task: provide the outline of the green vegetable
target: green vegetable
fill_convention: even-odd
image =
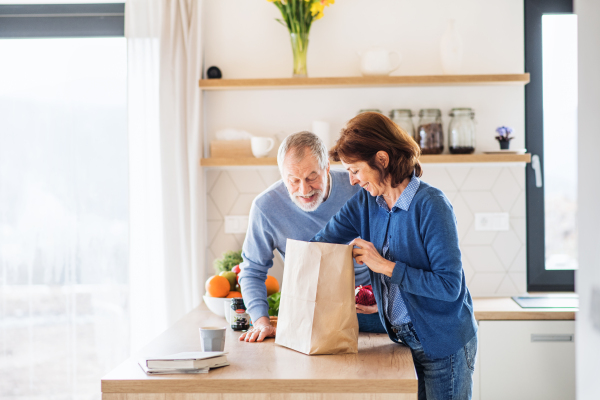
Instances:
[[[267,299],[269,307],[268,314],[269,312],[269,316],[278,316],[279,310],[281,293],[277,292],[268,297]]]
[[[215,259],[214,263],[214,267],[218,274],[219,273],[225,271],[231,271],[234,266],[239,264],[243,262],[243,258],[241,256],[242,251],[241,250],[237,251],[230,251],[223,253],[222,258],[220,259]]]

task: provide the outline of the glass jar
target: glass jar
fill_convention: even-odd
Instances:
[[[395,109],[391,110],[389,116],[396,124],[413,138],[415,137],[415,131],[412,118],[414,113],[409,109]]]
[[[357,114],[357,115],[362,113],[365,112],[375,112],[382,113],[382,111],[378,109],[361,109]]]
[[[441,111],[438,109],[423,109],[419,111],[419,124],[415,136],[415,141],[420,145],[422,154],[438,154],[442,153],[444,148],[443,133],[441,117]]]
[[[250,317],[246,311],[246,307],[244,303],[242,298],[233,298],[231,302],[230,319],[230,324],[232,329],[236,331],[248,330],[250,326]]]
[[[453,108],[450,113],[451,118],[448,129],[448,141],[450,154],[472,154],[475,150],[475,134],[474,113],[471,108]]]

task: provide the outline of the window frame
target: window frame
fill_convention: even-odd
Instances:
[[[542,14],[573,14],[573,0],[524,0],[525,70],[530,73],[530,83],[525,86],[525,103],[526,147],[531,154],[539,156],[542,176],[544,161],[543,146],[544,142],[543,113],[543,73],[542,50]],[[531,163],[526,169],[527,271],[527,292],[551,291],[574,292],[574,270],[545,270],[545,218],[544,187],[536,187],[536,177]]]
[[[13,38],[66,38],[79,37],[83,38],[96,37],[125,37],[125,23],[124,19],[125,3],[106,3],[104,4],[37,4],[15,5],[0,5],[0,38],[6,39]]]

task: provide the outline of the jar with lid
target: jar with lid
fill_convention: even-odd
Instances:
[[[357,114],[357,115],[365,112],[373,112],[382,113],[382,111],[378,109],[361,109]]]
[[[444,148],[443,133],[441,117],[441,111],[438,109],[421,109],[419,112],[419,124],[415,136],[415,141],[420,145],[422,154],[438,154],[442,153]]]
[[[230,318],[231,328],[236,331],[248,330],[250,326],[250,317],[246,311],[246,307],[244,303],[242,298],[233,298],[231,302]]]
[[[475,150],[475,134],[474,113],[471,108],[453,108],[449,115],[452,117],[448,128],[448,141],[450,154],[472,154]]]
[[[392,109],[389,115],[392,120],[402,129],[412,137],[415,138],[415,132],[412,118],[414,113],[409,109]]]

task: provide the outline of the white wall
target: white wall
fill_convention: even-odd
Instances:
[[[308,57],[308,76],[359,76],[359,58],[355,53],[376,45],[400,52],[403,56],[401,67],[393,75],[441,74],[440,40],[450,18],[454,18],[464,49],[462,74],[524,73],[523,0],[420,0],[341,0],[325,10],[324,18],[315,22],[311,30]],[[245,129],[253,134],[281,139],[290,133],[311,129],[313,119],[330,122],[332,136],[361,108],[378,108],[386,113],[393,108],[409,108],[416,112],[422,108],[441,108],[445,130],[448,126],[451,107],[472,107],[476,113],[477,129],[477,152],[498,149],[493,132],[498,125],[514,126],[517,135],[511,146],[524,148],[524,86],[477,86],[472,87],[419,87],[205,92],[204,116],[206,141],[213,139],[216,131],[223,128]],[[463,166],[425,167],[423,179],[444,190],[455,206],[469,287],[475,295],[510,295],[525,292],[525,201],[523,185],[524,167],[505,166]],[[291,77],[292,59],[288,31],[276,22],[279,10],[266,0],[221,0],[204,2],[205,66],[218,65],[225,78]],[[278,177],[276,168],[207,170],[209,200],[208,209],[208,247],[207,274],[212,272],[212,259],[228,249],[241,246],[245,235],[226,235],[223,231],[223,217],[248,210],[253,197]],[[511,215],[511,228],[508,232],[473,234],[473,213],[508,211]]]
[[[580,400],[600,399],[600,383],[598,379],[600,368],[600,296],[600,210],[598,206],[600,195],[600,159],[597,154],[600,147],[600,68],[600,3],[596,0],[575,0],[575,11],[578,16],[578,58],[579,64],[578,73],[579,85],[578,147],[579,157],[578,170],[579,187],[578,198],[579,256],[579,269],[576,273],[576,289],[580,298],[580,309],[576,322],[577,343],[576,347],[577,397]],[[592,305],[592,290],[596,290],[596,303]],[[593,325],[594,315],[597,326]]]

